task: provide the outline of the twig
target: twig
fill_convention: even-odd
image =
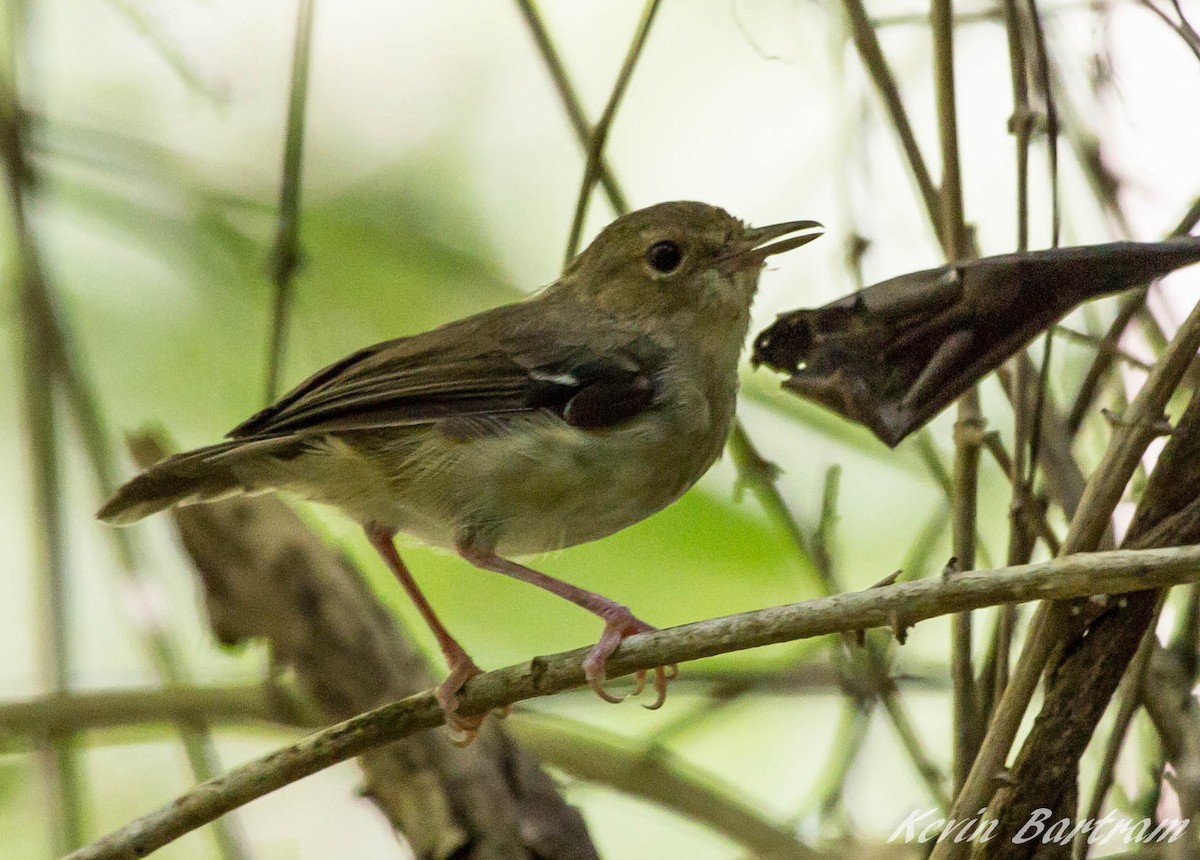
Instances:
[[[726,443],[729,454],[737,472],[739,484],[753,493],[770,518],[784,528],[792,544],[804,560],[812,563],[814,568],[823,581],[827,594],[835,593],[838,589],[826,579],[828,571],[816,562],[814,549],[792,515],[776,483],[779,468],[762,456],[753,443],[740,420],[735,420]]]
[[[1010,60],[1010,73],[1012,82],[1014,107],[1009,123],[1009,131],[1014,136],[1016,161],[1017,219],[1017,232],[1016,251],[1021,252],[1028,250],[1029,214],[1029,192],[1028,171],[1029,149],[1034,123],[1034,116],[1028,93],[1027,65],[1017,0],[1003,0],[1004,16]]]
[[[189,90],[199,94],[215,106],[222,106],[227,100],[226,94],[209,84],[188,64],[177,45],[173,43],[151,19],[146,6],[127,0],[107,0],[108,4],[124,17],[133,30],[146,40]]]
[[[574,776],[652,801],[706,825],[749,850],[782,858],[815,858],[815,853],[808,849],[788,830],[738,801],[735,789],[720,790],[710,774],[696,772],[659,745],[638,749],[629,741],[562,718],[517,711],[504,724],[520,744],[543,761]],[[233,686],[111,690],[42,696],[28,701],[0,703],[0,730],[17,736],[36,736],[48,729],[77,731],[134,725],[140,727],[165,722],[197,722],[245,727],[254,725],[314,729],[319,726],[310,710],[290,698],[295,692],[258,683]]]
[[[911,124],[904,109],[896,82],[884,55],[876,33],[861,0],[843,0],[843,7],[849,21],[851,34],[861,60],[878,92],[888,116],[904,150],[931,224],[936,226],[940,223],[938,193],[917,143]]]
[[[1103,378],[1111,367],[1119,349],[1119,342],[1131,322],[1144,308],[1149,289],[1141,289],[1131,293],[1122,300],[1116,316],[1100,343],[1096,354],[1086,373],[1072,404],[1068,420],[1068,429],[1072,436],[1077,433],[1087,412],[1091,409]],[[1191,205],[1167,236],[1186,236],[1200,220],[1200,198]]]
[[[1033,37],[1034,55],[1036,62],[1034,69],[1036,80],[1041,89],[1045,104],[1047,158],[1051,193],[1051,247],[1058,247],[1061,228],[1061,216],[1059,194],[1058,136],[1059,124],[1055,93],[1050,70],[1050,60],[1041,19],[1036,0],[1026,0]]]
[[[574,257],[578,249],[592,190],[599,176],[600,162],[610,129],[645,44],[654,17],[660,4],[660,0],[647,0],[628,52],[620,70],[609,99],[590,137],[583,177],[565,253],[564,266]]]
[[[874,627],[889,627],[899,614],[909,624],[940,615],[1004,603],[1038,599],[1064,599],[1171,586],[1200,579],[1200,546],[1171,549],[1084,554],[1038,564],[897,584],[714,619],[627,638],[608,663],[609,677],[619,677],[637,670],[782,642]],[[70,855],[71,860],[140,857],[252,799],[372,748],[441,724],[442,714],[431,691],[364,713],[196,787],[166,806]],[[589,649],[581,648],[475,676],[462,690],[459,709],[464,715],[481,714],[523,700],[585,684],[582,661]]]
[[[575,133],[586,154],[590,149],[591,132],[578,96],[537,9],[532,0],[515,0],[523,16],[545,65],[559,95],[562,106]],[[604,158],[600,157],[597,162],[597,172],[598,180],[615,212],[620,214],[629,211],[629,204],[617,180]]]
[[[1053,327],[1054,334],[1098,350],[1107,349],[1114,353],[1113,358],[1122,362],[1135,369],[1147,372],[1153,367],[1152,363],[1138,358],[1116,344],[1109,343],[1105,337],[1082,332],[1060,324]]]
[[[44,396],[49,399],[53,391],[46,378],[64,391],[66,407],[77,426],[87,458],[101,495],[107,498],[117,487],[117,472],[101,410],[60,312],[55,305],[50,285],[45,282],[33,239],[29,234],[22,207],[17,223],[24,236],[22,243],[31,276],[25,284],[30,289],[24,309],[35,317],[25,330],[38,341],[38,364]],[[138,628],[138,637],[160,679],[168,685],[186,682],[186,674],[173,642],[162,628]],[[220,770],[219,759],[211,737],[200,724],[179,725],[179,733],[193,776],[199,780],[208,779]],[[149,587],[146,577],[139,571],[128,532],[113,531],[119,569],[127,588],[142,589]],[[236,827],[238,821],[231,819],[215,823],[213,833],[220,855],[227,860],[237,860],[248,856],[244,838]],[[28,167],[23,157],[25,128],[20,122],[24,115],[16,114],[18,127],[14,132],[17,148],[8,154],[12,173],[26,174]],[[38,431],[39,444],[52,445],[56,434],[53,430]],[[19,187],[13,195],[14,206],[21,206],[22,196]],[[52,425],[58,424],[51,412],[46,418]],[[19,107],[14,95],[13,106]],[[60,528],[56,523],[47,527]]]
[[[817,524],[812,533],[810,550],[814,564],[819,572],[830,594],[841,591],[834,568],[832,549],[834,529],[838,521],[838,501],[840,488],[841,466],[834,464],[827,468],[823,484],[821,507]]]
[[[1161,417],[1172,392],[1200,346],[1200,304],[1188,316],[1129,408],[1130,423],[1116,428],[1100,465],[1088,483],[1061,550],[1064,555],[1097,547],[1108,526],[1109,518],[1148,444],[1155,438],[1154,423]],[[1056,640],[1061,608],[1048,603],[1040,606],[1031,623],[1026,642],[968,778],[951,811],[950,817],[959,818],[980,809],[991,795],[994,776],[1000,772]],[[934,845],[932,860],[961,856],[965,845],[947,840]]]
[[[0,148],[16,253],[15,270],[19,331],[20,403],[29,456],[32,565],[38,584],[43,635],[39,643],[42,680],[54,693],[70,687],[70,648],[67,609],[66,532],[63,520],[59,436],[56,428],[53,380],[52,332],[47,329],[51,317],[40,258],[27,222],[26,195],[31,177],[24,155],[14,51],[22,10],[9,21],[11,43],[2,47],[7,62],[0,85]],[[46,793],[47,819],[52,831],[52,846],[61,853],[82,844],[83,819],[79,768],[71,734],[46,733],[38,759]]]
[[[889,663],[881,645],[876,639],[866,638],[864,651],[865,675],[872,686],[872,691],[881,703],[891,722],[903,749],[926,788],[930,798],[939,810],[947,810],[951,800],[946,791],[943,774],[927,753],[920,739],[908,710],[893,681],[889,676]]]
[[[954,25],[951,0],[932,0],[930,18],[934,50],[934,77],[943,170],[939,199],[939,234],[948,261],[960,260],[972,255],[965,222],[958,140],[953,41]],[[984,424],[977,393],[973,388],[959,400],[954,442],[952,522],[954,552],[957,570],[970,570],[975,566],[978,475],[982,432]],[[954,748],[954,785],[956,792],[965,780],[979,742],[980,729],[978,699],[972,660],[972,618],[968,612],[952,618],[951,671],[953,686]]]
[[[868,735],[874,702],[850,699],[843,702],[843,707],[838,726],[828,746],[829,752],[820,766],[820,771],[814,780],[808,796],[798,807],[798,812],[791,818],[795,822],[800,822],[815,812],[823,823],[841,804],[841,799],[850,770],[857,758]]]
[[[1058,555],[1061,546],[1061,542],[1046,519],[1044,507],[1033,495],[1029,486],[1021,482],[1014,486],[1014,492],[1020,490],[1020,498],[1014,497],[1010,514],[1019,516],[1023,524],[1022,529],[1031,541],[1035,537],[1044,541],[1051,555]],[[983,433],[983,447],[1010,481],[1019,468],[1017,459],[1010,456],[998,434],[994,432]],[[1009,557],[1005,562],[1010,565],[1021,564],[1028,562],[1028,555],[1021,556],[1010,543]]]
[[[281,185],[275,236],[269,259],[269,273],[274,287],[272,316],[269,337],[264,400],[269,404],[278,394],[293,292],[293,278],[302,253],[299,244],[300,195],[302,182],[302,167],[314,0],[300,0],[298,4]]]
[[[1180,18],[1179,22],[1173,21],[1167,13],[1161,9],[1150,0],[1141,0],[1141,5],[1148,9],[1158,17],[1173,31],[1177,34],[1196,58],[1200,61],[1200,37],[1183,15],[1178,3],[1174,4],[1176,11]]]
[[[790,512],[775,481],[779,469],[758,452],[740,422],[735,422],[727,444],[741,481],[755,493],[771,518],[786,530],[798,552],[812,563],[827,597],[843,591],[829,559],[829,548],[836,511],[840,469],[835,466],[828,469],[822,495],[822,508],[817,528],[811,539],[807,538]],[[873,643],[867,643],[863,673],[874,697],[880,700],[917,772],[925,782],[934,801],[944,808],[947,804],[940,773],[921,744],[898,692],[888,678],[887,659]]]

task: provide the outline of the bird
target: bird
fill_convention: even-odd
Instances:
[[[678,500],[719,457],[735,414],[739,359],[749,331],[751,305],[766,258],[810,243],[824,230],[816,221],[802,220],[752,228],[717,206],[678,200],[640,209],[613,220],[550,284],[522,301],[483,311],[431,330],[368,346],[326,367],[230,431],[222,442],[165,458],[125,483],[97,513],[107,524],[126,525],[173,506],[274,490],[340,509],[357,522],[431,628],[449,670],[434,694],[449,727],[468,743],[484,718],[458,715],[458,692],[481,670],[439,619],[395,548],[399,532],[453,552],[474,566],[536,585],[586,609],[604,621],[601,635],[582,663],[587,682],[603,700],[621,701],[603,688],[607,660],[628,635],[655,630],[620,603],[512,560],[600,539],[638,522]],[[654,669],[655,707],[662,706],[675,666]],[[642,692],[648,673],[639,672],[634,691]]]

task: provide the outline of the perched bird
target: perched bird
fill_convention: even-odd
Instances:
[[[626,636],[654,629],[614,601],[509,560],[599,539],[635,523],[674,502],[705,473],[721,452],[735,410],[738,359],[748,333],[750,307],[765,258],[803,245],[820,235],[821,225],[807,220],[751,229],[719,208],[695,202],[671,202],[633,212],[614,221],[569,264],[559,280],[524,301],[476,314],[430,331],[369,346],[326,368],[232,430],[227,441],[167,458],[130,480],[99,512],[100,519],[123,526],[170,506],[215,500],[239,493],[279,490],[340,508],[360,523],[434,632],[450,671],[435,693],[449,725],[471,736],[480,719],[457,716],[457,691],[480,670],[437,618],[394,547],[398,531],[449,549],[476,566],[537,585],[600,616],[604,632],[583,663],[587,679],[602,699],[618,701],[602,688],[606,660]],[[660,706],[674,667],[658,667],[654,680]]]

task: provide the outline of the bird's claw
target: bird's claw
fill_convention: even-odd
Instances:
[[[451,662],[449,677],[435,689],[435,698],[443,714],[451,743],[459,747],[468,746],[476,737],[486,715],[463,716],[457,713],[458,705],[458,693],[470,677],[483,673],[465,653],[463,654]]]
[[[606,618],[605,628],[599,640],[584,661],[585,675],[589,684],[598,697],[609,703],[619,704],[631,695],[637,696],[647,687],[648,671],[643,669],[635,671],[634,687],[630,695],[616,696],[604,689],[603,682],[606,677],[606,661],[619,646],[623,639],[634,634],[654,631],[658,629],[639,620],[623,607],[618,607]],[[669,682],[678,675],[677,665],[655,667],[653,687],[656,692],[656,701],[643,707],[652,710],[660,708],[665,702]]]

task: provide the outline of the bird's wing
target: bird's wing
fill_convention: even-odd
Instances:
[[[653,401],[655,372],[663,364],[663,352],[644,339],[611,332],[607,337],[586,339],[577,332],[551,334],[531,327],[532,317],[514,304],[424,333],[367,347],[317,373],[276,402],[229,432],[234,439],[282,434],[441,423],[450,434],[473,435],[495,427],[507,417],[539,410],[558,415],[567,423],[583,427],[601,427],[621,423],[649,407]]]

